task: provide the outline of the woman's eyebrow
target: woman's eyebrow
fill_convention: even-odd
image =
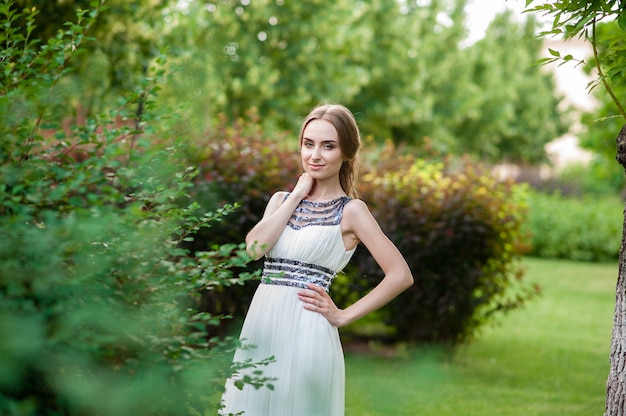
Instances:
[[[334,139],[327,139],[320,142],[325,143],[337,143],[338,141]],[[310,141],[316,141],[308,137],[303,137],[303,141],[307,140]]]

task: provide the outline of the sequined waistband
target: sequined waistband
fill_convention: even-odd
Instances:
[[[323,287],[327,293],[336,274],[333,270],[314,264],[295,260],[280,258],[273,258],[267,257],[264,264],[264,268],[262,276],[262,283],[295,287],[306,288],[308,283],[313,283]]]

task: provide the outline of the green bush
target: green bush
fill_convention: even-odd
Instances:
[[[192,197],[204,207],[217,207],[227,203],[239,203],[241,208],[229,218],[229,222],[221,227],[217,226],[206,233],[213,242],[241,242],[246,233],[260,220],[268,200],[274,192],[287,189],[292,183],[294,186],[300,171],[297,149],[297,138],[275,137],[269,140],[263,136],[257,116],[253,113],[249,113],[246,118],[235,121],[221,119],[200,137],[196,136],[187,141],[187,160],[190,165],[196,166],[198,170]],[[292,140],[293,148],[281,144]]]
[[[619,194],[623,185],[623,170],[617,162],[610,165],[606,165],[605,161],[593,160],[588,164],[573,163],[566,166],[554,175],[546,179],[530,184],[533,188],[545,193],[557,193],[567,196],[575,197],[590,196],[599,196],[601,197]]]
[[[371,159],[369,164],[377,163],[376,169],[363,175],[359,184],[363,197],[387,234],[395,242],[406,257],[416,278],[416,285],[383,310],[386,322],[393,330],[395,341],[444,342],[456,343],[468,339],[492,313],[521,305],[529,295],[529,289],[522,288],[514,293],[508,292],[523,275],[516,264],[522,250],[519,231],[524,212],[511,184],[498,182],[469,163],[453,174],[445,174],[443,164],[430,164],[412,157],[396,156],[397,149],[391,148]],[[229,220],[218,233],[216,227],[203,234],[202,244],[243,241],[246,233],[260,219],[269,195],[296,181],[298,156],[271,141],[263,140],[255,129],[246,129],[245,124],[233,130],[216,129],[222,135],[214,135],[189,153],[195,157],[201,173],[193,193],[201,200],[201,195],[221,196],[211,204],[239,202],[242,206],[236,221]],[[346,306],[375,285],[381,277],[378,267],[364,248],[360,247],[347,270],[347,276],[339,276],[330,292],[340,306]],[[229,313],[242,316],[254,289],[254,284],[244,288],[230,287],[212,294],[220,296],[207,304],[211,313]],[[381,314],[375,314],[355,325],[363,327],[380,318]]]
[[[276,191],[289,190],[289,184],[295,185],[299,171],[299,158],[296,152],[278,143],[286,141],[276,137],[270,140],[264,138],[255,115],[251,112],[246,118],[233,122],[222,119],[202,135],[195,135],[187,141],[186,153],[188,163],[197,167],[198,171],[190,197],[206,209],[214,209],[225,204],[239,204],[237,211],[230,214],[227,221],[216,223],[209,229],[200,230],[193,241],[186,244],[187,248],[193,251],[219,244],[238,244],[244,241],[246,234],[261,218],[270,196]],[[211,313],[230,316],[237,319],[221,321],[221,325],[211,328],[211,334],[221,336],[238,333],[237,325],[244,316],[258,282],[249,283],[219,287],[202,293],[201,310]],[[263,259],[251,263],[244,273],[254,272],[262,267]],[[292,139],[296,145],[298,139]]]
[[[0,231],[0,415],[158,415],[215,414],[219,404],[210,401],[221,391],[229,366],[228,342],[207,337],[208,329],[221,321],[219,316],[198,312],[200,291],[232,284],[251,276],[233,275],[232,271],[245,267],[249,258],[240,245],[225,245],[194,253],[180,245],[233,210],[231,206],[205,214],[187,196],[195,170],[184,167],[176,145],[160,146],[154,138],[165,136],[169,123],[154,114],[151,98],[166,73],[160,60],[148,72],[148,77],[133,96],[120,101],[120,107],[78,126],[61,127],[61,114],[48,105],[74,54],[80,51],[88,29],[100,12],[98,1],[92,4],[92,11],[79,13],[78,23],[69,25],[45,45],[22,36],[12,24],[21,15],[13,10],[13,1],[0,1],[0,54],[3,64],[0,80]],[[32,24],[33,11],[23,13],[28,25]],[[146,110],[137,118],[137,106]],[[264,383],[261,376],[251,383]]]
[[[524,230],[529,236],[530,255],[548,258],[559,258],[583,261],[612,261],[618,258],[621,240],[624,204],[617,196],[596,196],[566,197],[556,193],[528,192],[527,197],[527,203],[529,210],[527,219],[524,223]]]
[[[524,210],[512,184],[500,182],[471,163],[465,163],[451,171],[441,162],[429,162],[411,157],[394,157],[394,149],[390,149],[389,156],[381,158],[385,163],[364,176],[361,186],[362,194],[384,231],[404,255],[415,277],[415,284],[383,309],[385,322],[393,329],[391,337],[395,341],[428,342],[455,344],[468,340],[494,313],[520,306],[532,293],[531,288],[524,288],[520,283],[523,274],[518,262],[523,251],[520,231]],[[354,266],[349,273],[354,279],[353,290],[362,294],[383,278],[382,273],[367,251],[362,248],[355,253]]]

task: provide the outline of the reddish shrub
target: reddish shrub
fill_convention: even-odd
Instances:
[[[523,251],[520,242],[520,227],[524,210],[516,201],[514,184],[499,182],[475,164],[464,163],[453,171],[443,162],[429,163],[411,156],[400,156],[397,149],[390,147],[363,173],[359,187],[362,195],[383,229],[405,256],[416,279],[416,284],[382,310],[385,323],[392,329],[392,341],[459,343],[468,340],[495,312],[521,306],[531,293],[529,289],[510,291],[523,277],[517,261]],[[205,250],[212,244],[242,242],[246,234],[261,217],[269,197],[276,191],[285,189],[286,184],[294,184],[299,171],[297,155],[279,144],[281,140],[265,140],[253,123],[244,123],[227,129],[224,124],[191,147],[190,160],[200,168],[193,197],[209,210],[227,203],[239,202],[241,208],[224,222],[197,236],[194,246],[196,250]],[[372,288],[382,277],[381,272],[365,248],[360,246],[347,270],[347,278],[338,277],[331,292],[339,305],[346,305]],[[230,287],[206,293],[203,308],[215,314],[228,314],[243,317],[256,283],[240,287]]]
[[[214,129],[206,133],[204,137],[194,139],[190,143],[188,158],[191,163],[198,167],[199,171],[191,197],[200,203],[204,210],[214,210],[227,203],[231,204],[238,203],[240,207],[222,222],[200,232],[188,246],[195,251],[205,251],[214,244],[237,243],[243,242],[246,234],[261,218],[268,200],[275,191],[288,190],[291,183],[295,185],[299,171],[299,158],[295,150],[289,150],[287,145],[280,145],[291,140],[295,142],[296,138],[288,139],[286,133],[280,138],[265,139],[253,119],[246,122],[240,122],[228,127],[225,119]],[[203,309],[214,314],[228,314],[239,318],[244,316],[257,283],[252,282],[241,286],[222,287],[203,294]],[[258,261],[251,264],[247,272],[261,267],[263,261]],[[229,327],[221,327],[219,332],[228,331]]]
[[[495,312],[520,306],[533,292],[528,289],[517,290],[512,296],[508,289],[519,282],[523,274],[517,261],[523,251],[520,232],[524,209],[516,200],[514,184],[500,182],[476,165],[467,162],[450,172],[442,162],[429,162],[411,157],[395,156],[390,148],[378,167],[365,174],[361,183],[362,196],[385,232],[404,254],[415,277],[415,285],[384,308],[385,322],[393,328],[393,341],[430,342],[456,344],[467,340]],[[353,290],[362,294],[383,278],[382,273],[367,251],[362,248],[356,252],[350,272]]]

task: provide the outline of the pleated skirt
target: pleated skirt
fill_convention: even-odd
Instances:
[[[344,356],[337,328],[333,327],[322,315],[305,309],[297,294],[300,288],[261,283],[257,289],[242,327],[240,339],[246,348],[237,349],[234,356],[235,363],[250,360],[257,362],[273,356],[275,361],[265,366],[242,370],[227,380],[222,398],[223,408],[220,415],[236,414],[243,411],[245,416],[344,416],[345,377]],[[259,369],[264,377],[276,378],[271,382],[273,389],[266,387],[257,388],[246,384],[241,391],[234,384],[235,380],[242,379],[245,374],[251,374]]]

